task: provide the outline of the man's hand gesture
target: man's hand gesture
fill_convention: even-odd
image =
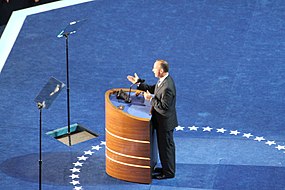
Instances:
[[[144,93],[144,98],[149,101],[151,100],[153,96],[151,94],[148,90],[145,92]]]
[[[137,74],[135,73],[134,72],[134,76],[132,76],[128,75],[127,78],[132,84],[138,83],[137,82],[139,78]]]

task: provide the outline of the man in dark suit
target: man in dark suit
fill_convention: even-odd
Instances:
[[[159,156],[162,168],[155,168],[153,178],[156,179],[162,179],[171,178],[175,177],[175,145],[173,135],[174,128],[178,126],[176,111],[176,90],[174,82],[172,78],[168,73],[169,69],[168,63],[164,60],[157,60],[154,64],[152,71],[159,80],[156,85],[150,85],[142,83],[138,84],[138,89],[145,91],[144,96],[145,99],[150,101],[152,108],[151,113],[152,115],[151,120],[151,124],[156,130]],[[135,76],[127,76],[128,80],[134,84],[140,79],[135,72]]]

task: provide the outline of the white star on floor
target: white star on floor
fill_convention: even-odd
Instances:
[[[84,164],[77,161],[76,163],[73,163],[75,167],[78,166],[82,167],[83,165]]]
[[[75,168],[75,167],[69,170],[73,172],[72,173],[80,172],[80,169],[79,168]]]
[[[106,142],[105,141],[101,141],[100,145],[106,145]]]
[[[82,190],[82,186],[78,187],[77,186],[73,188],[75,189],[73,190]]]
[[[265,140],[264,137],[260,137],[256,136],[254,140],[257,141],[261,142],[261,141]]]
[[[253,136],[251,133],[245,133],[244,132],[243,137],[249,138]]]
[[[221,133],[225,133],[223,132],[228,131],[223,128],[220,128],[219,130],[218,128],[216,132]]]
[[[281,150],[285,150],[285,146],[277,145],[279,146],[275,147],[276,149]]]
[[[197,131],[199,127],[197,127],[193,125],[192,127],[188,127],[190,131]]]
[[[71,177],[73,179],[77,178],[78,180],[79,176],[80,175],[78,175],[73,174],[68,177]]]
[[[236,130],[234,131],[230,131],[230,134],[233,135],[238,135],[240,132]]]
[[[78,181],[72,180],[72,182],[69,182],[74,185],[80,184],[80,182]]]
[[[274,142],[276,141],[268,141],[264,144],[270,145],[269,146],[277,144]]]
[[[92,150],[94,150],[94,149],[98,151],[100,148],[103,148],[98,145],[95,146],[92,146]]]
[[[84,155],[93,155],[91,154],[95,153],[90,150],[86,151],[84,151]]]
[[[207,127],[203,127],[203,131],[205,131],[212,132],[210,131],[214,128],[210,128],[208,125]]]
[[[80,160],[86,161],[88,158],[89,157],[85,157],[84,155],[80,157],[77,157],[79,161]]]
[[[183,131],[184,129],[184,127],[178,126],[175,128],[177,132],[178,131],[180,130]]]

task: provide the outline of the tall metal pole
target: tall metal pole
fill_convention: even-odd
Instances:
[[[70,90],[69,83],[70,85],[69,78],[69,70],[68,53],[68,34],[63,35],[65,36],[66,42],[66,74],[67,90],[67,108],[68,124],[68,134],[69,146],[71,146],[71,142],[70,129],[71,122],[70,121]]]
[[[39,149],[39,190],[43,189],[42,188],[42,108],[38,108],[40,109],[40,127],[39,138],[40,136],[39,141],[39,146],[40,144]]]

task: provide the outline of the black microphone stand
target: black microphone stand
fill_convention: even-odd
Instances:
[[[127,103],[131,103],[130,92],[131,94],[131,88],[132,90],[133,85],[141,83],[144,83],[145,81],[146,80],[142,79],[139,78],[136,82],[130,85],[128,97]]]
[[[42,108],[45,106],[41,103],[37,103],[39,104],[37,105],[39,110],[40,110],[40,118],[39,123],[40,127],[39,132],[39,190],[43,189],[42,188]]]
[[[138,83],[134,83],[130,85],[129,91],[128,98],[126,102],[128,103],[132,103],[130,102],[132,101],[130,95],[133,85],[137,84]]]
[[[70,133],[71,135],[70,124],[71,124],[70,117],[70,89],[69,85],[70,87],[69,74],[69,69],[68,52],[68,39],[69,33],[65,33],[63,36],[65,37],[66,41],[66,76],[67,92],[67,113],[68,119],[67,117],[68,123],[68,138],[69,146],[71,146],[71,138]]]

